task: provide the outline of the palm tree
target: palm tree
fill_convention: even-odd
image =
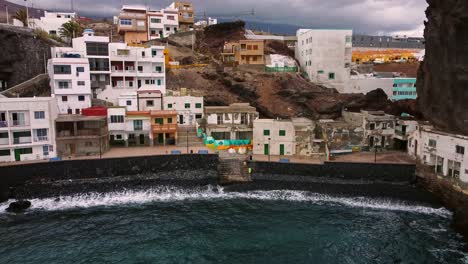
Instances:
[[[75,21],[70,21],[63,24],[61,29],[60,30],[60,36],[66,38],[70,40],[76,37],[80,37],[83,32],[83,29],[80,24]]]
[[[29,26],[27,24],[28,17],[27,19],[27,13],[25,9],[21,9],[17,10],[13,17],[13,18],[18,20],[22,22],[24,27],[25,27]]]

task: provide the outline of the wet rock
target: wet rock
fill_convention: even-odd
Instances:
[[[16,213],[20,213],[31,207],[31,202],[26,200],[19,200],[21,201],[12,202],[6,210],[6,211]]]

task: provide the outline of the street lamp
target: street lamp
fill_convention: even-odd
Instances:
[[[189,149],[188,138],[189,130],[187,127],[186,132],[186,149],[188,155],[189,153]]]
[[[27,0],[23,0],[25,1],[26,13],[26,22],[28,29],[29,27],[29,14]]]
[[[8,25],[9,23],[9,16],[8,11],[8,7],[5,3],[6,15],[6,21]]]
[[[271,159],[271,139],[269,136],[268,141],[268,160],[270,163]]]

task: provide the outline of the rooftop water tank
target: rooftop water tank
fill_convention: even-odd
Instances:
[[[94,36],[94,30],[90,29],[86,29],[83,31],[83,35],[86,36]]]

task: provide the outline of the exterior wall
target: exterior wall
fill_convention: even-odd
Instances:
[[[52,89],[52,94],[56,96],[59,114],[80,114],[82,109],[89,108],[91,105],[91,84],[89,66],[88,60],[83,58],[51,58],[48,63],[48,70],[50,81],[50,85]],[[65,66],[70,67],[70,73],[65,74],[54,71],[54,66]],[[63,88],[63,83],[67,83],[67,88]],[[79,69],[83,70],[80,72],[77,70]]]
[[[395,133],[395,125],[396,121],[395,116],[389,115],[375,115],[370,112],[362,111],[364,115],[363,124],[364,134],[364,138],[366,142],[369,147],[378,146],[384,148],[390,148],[393,144],[393,140]]]
[[[179,29],[178,12],[176,9],[167,8],[160,11],[147,11],[148,19],[148,40],[155,39],[166,38],[173,34],[178,32]],[[158,23],[156,22],[152,22],[152,19],[158,19],[161,21]]]
[[[324,85],[330,88],[335,88],[341,92],[345,91],[347,83],[350,77],[350,69],[352,58],[352,30],[318,30],[301,29],[297,31],[298,42],[296,49],[296,58],[299,62],[302,69],[307,75],[312,82]]]
[[[260,155],[284,155],[288,156],[295,155],[295,148],[296,150],[295,141],[295,129],[293,123],[289,120],[284,121],[282,120],[262,119],[258,119],[254,121],[253,128],[253,154]],[[284,149],[284,153],[280,153],[281,145],[282,145]],[[280,135],[280,131],[284,131],[286,133],[284,135]],[[269,135],[265,135],[266,131],[269,131]],[[266,150],[269,153],[265,153]]]
[[[148,28],[147,13],[146,15],[147,9],[146,7],[139,7],[123,6],[119,15],[118,26],[118,32],[124,36],[124,41],[127,43],[140,43],[148,40],[148,36],[147,32]]]
[[[178,21],[179,19],[179,30],[183,32],[193,30],[194,22],[194,11],[192,3],[188,2],[180,2],[178,1],[173,3],[168,7],[173,9],[177,9],[179,14]]]
[[[38,160],[56,157],[56,150],[54,121],[57,116],[57,104],[54,97],[38,97],[36,98],[0,98],[0,154],[0,162],[8,162],[30,160]],[[24,114],[24,118],[14,118],[14,113],[20,113]],[[20,149],[29,149],[32,151],[20,151]],[[44,112],[36,116],[35,112]],[[45,134],[43,134],[43,129],[45,129]]]
[[[237,62],[241,65],[246,65],[244,64],[253,65],[261,65],[265,64],[264,47],[264,41],[252,40],[240,40],[239,42],[240,48],[239,52],[235,52],[235,57]],[[253,48],[257,47],[257,49]]]
[[[139,111],[158,111],[163,109],[163,97],[161,93],[157,93],[153,92],[154,93],[148,92],[139,92],[138,97],[138,105]],[[152,105],[148,102],[152,100]]]
[[[118,98],[118,105],[122,107],[126,107],[127,111],[138,111],[138,106],[137,93],[135,92],[131,92],[127,93],[121,93],[121,94]]]
[[[367,78],[351,78],[346,92],[349,93],[361,93],[366,94],[369,92],[380,88],[387,94],[388,98],[392,98],[393,94],[393,90],[394,78]]]
[[[30,26],[33,28],[39,28],[45,31],[51,35],[59,35],[63,24],[72,21],[72,19],[76,18],[76,13],[69,13],[49,12],[45,11],[44,16],[39,19],[29,19]]]
[[[108,108],[108,124],[110,144],[126,146],[130,145],[135,146],[146,145],[144,146],[152,145],[151,122],[149,112],[145,113],[128,111],[128,113],[125,107]],[[134,120],[141,122],[141,127],[136,127]],[[118,116],[118,118],[114,117]]]
[[[409,138],[408,153],[413,156],[418,158],[425,164],[434,167],[434,171],[436,174],[448,177],[458,178],[464,182],[468,182],[468,137],[464,136],[439,132],[423,126],[418,126],[418,127]],[[459,163],[459,176],[455,175],[456,173],[448,169],[452,166],[453,162]],[[456,153],[456,146],[464,147],[464,154]],[[429,141],[435,142],[435,146],[429,143]]]
[[[393,92],[390,98],[395,101],[409,99],[417,99],[416,82],[416,78],[395,78],[394,81],[393,88]]]
[[[196,124],[196,119],[203,118],[204,114],[204,110],[203,109],[204,105],[204,101],[203,97],[187,96],[165,96],[163,99],[163,110],[174,110],[178,112],[178,117],[177,121],[179,125],[188,125],[192,126]],[[191,105],[186,109],[186,104]],[[182,123],[179,121],[183,121]]]

